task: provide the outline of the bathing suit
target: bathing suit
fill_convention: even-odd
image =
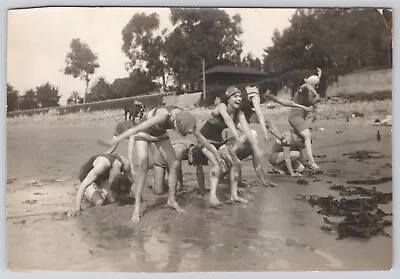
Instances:
[[[254,113],[255,113],[254,108],[254,106],[251,100],[247,99],[245,100],[243,99],[240,106],[240,109],[244,114],[247,121],[248,122],[250,123],[251,122],[251,118]]]
[[[93,164],[95,160],[99,157],[103,157],[107,159],[110,163],[110,168],[104,173],[99,176],[95,181],[96,184],[100,185],[104,180],[108,179],[109,175],[109,172],[115,161],[117,160],[122,164],[123,164],[122,160],[120,156],[116,154],[102,154],[100,155],[95,155],[90,158],[80,169],[78,177],[81,183],[84,180],[88,174],[93,168]]]
[[[175,147],[179,145],[184,145],[185,149],[186,149],[185,154],[183,154],[182,160],[187,160],[188,158],[187,153],[188,155],[188,152],[191,147],[196,145],[195,143],[189,140],[179,140],[172,142],[173,149],[176,150]],[[157,150],[154,155],[154,166],[156,166],[167,169],[168,167],[167,163],[165,159],[158,150]]]
[[[145,115],[143,117],[140,122],[146,121],[148,119],[156,115],[157,111],[162,108],[167,110],[169,114],[168,117],[164,123],[157,124],[153,126],[142,132],[140,132],[135,135],[135,139],[136,141],[140,140],[147,141],[146,138],[146,134],[156,138],[159,140],[169,138],[167,131],[169,129],[173,129],[174,127],[170,125],[169,120],[169,119],[171,115],[171,111],[178,108],[174,106],[168,106],[162,105],[151,110]]]
[[[288,120],[290,124],[296,132],[300,134],[303,131],[308,128],[306,121],[305,121],[307,117],[308,113],[308,112],[300,108],[292,107],[294,108],[290,108],[289,113]],[[312,106],[316,100],[316,99],[307,88],[307,87],[303,85],[299,87],[294,96],[294,102],[301,105],[308,106]]]
[[[228,128],[221,114],[215,115],[212,113],[211,115],[200,130],[200,133],[213,145],[218,149],[223,145],[227,142],[222,139],[222,133],[224,129]],[[233,120],[236,125],[238,122],[238,113],[234,118]]]

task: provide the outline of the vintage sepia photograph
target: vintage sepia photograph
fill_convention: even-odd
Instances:
[[[40,7],[8,10],[6,51],[7,113],[6,258],[9,271],[150,272],[357,271],[390,270],[393,264],[392,151],[392,81],[393,21],[391,8],[319,8],[85,7]]]

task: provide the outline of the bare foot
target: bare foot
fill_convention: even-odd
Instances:
[[[320,169],[318,165],[317,166],[316,162],[310,162],[309,164],[310,166],[313,170]]]
[[[277,184],[270,182],[263,182],[263,186],[266,187],[277,187]]]
[[[174,209],[178,212],[187,212],[182,208],[180,207],[178,203],[174,200],[171,200],[169,198],[167,203],[168,205],[169,206]]]
[[[212,207],[217,207],[221,205],[221,202],[217,199],[219,198],[210,198],[210,201],[209,202]]]
[[[238,188],[238,192],[239,194],[243,194],[244,193],[248,191],[244,188]]]
[[[315,173],[319,174],[324,172],[320,169],[320,168],[315,162],[311,162],[310,165],[311,168]]]
[[[197,194],[198,194],[202,196],[204,196],[207,191],[208,193],[209,189],[205,189],[197,188],[195,190]]]
[[[140,219],[140,215],[141,214],[134,212],[131,219],[134,224],[139,223]]]
[[[277,184],[270,182],[268,182],[268,186],[271,187],[277,187]]]
[[[286,173],[282,170],[276,167],[273,167],[272,170],[277,173],[283,175]]]
[[[234,196],[230,198],[232,201],[240,202],[245,203],[249,202],[248,201],[244,199],[239,197],[240,196]]]

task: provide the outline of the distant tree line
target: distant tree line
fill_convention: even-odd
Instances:
[[[49,83],[47,83],[33,89],[28,90],[21,96],[18,91],[14,89],[13,85],[7,84],[7,111],[24,110],[28,109],[43,108],[50,107],[59,106],[59,101],[60,97],[58,88],[54,86]]]
[[[85,92],[81,95],[75,90],[69,95],[68,104],[106,100],[139,95],[156,90],[186,92],[193,92],[201,79],[202,60],[206,62],[206,68],[222,65],[245,66],[265,71],[274,77],[293,71],[300,73],[318,67],[343,72],[347,72],[362,68],[390,68],[392,64],[392,37],[390,28],[376,8],[354,9],[297,9],[290,21],[290,26],[281,32],[275,30],[272,38],[273,46],[266,47],[262,58],[255,57],[252,53],[243,53],[241,18],[239,14],[230,16],[223,10],[215,8],[171,8],[170,20],[174,30],[160,29],[160,22],[158,14],[135,13],[122,30],[122,51],[128,60],[125,66],[128,73],[128,77],[118,78],[109,84],[103,76],[93,81],[93,76],[99,67],[98,58],[88,45],[77,38],[71,40],[70,49],[66,56],[63,73],[85,81]],[[59,96],[57,87],[48,83],[33,90],[29,90],[21,95],[10,85],[7,85],[7,99],[8,111],[58,105]]]
[[[298,9],[291,19],[291,25],[281,33],[276,29],[272,38],[273,45],[265,49],[263,64],[263,70],[269,73],[283,73],[297,69],[336,68],[350,71],[362,68],[392,68],[392,37],[390,29],[385,23],[384,19],[377,9],[372,8],[362,9],[341,9]]]

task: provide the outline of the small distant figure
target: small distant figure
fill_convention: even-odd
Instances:
[[[349,117],[347,115],[346,122],[349,122]]]
[[[377,132],[376,138],[377,136],[377,141],[380,141],[381,140],[381,136],[379,130]]]
[[[137,117],[138,118],[140,119],[143,115],[145,110],[145,107],[142,102],[138,101],[134,101],[133,104],[131,102],[127,102],[124,106],[124,113],[125,121],[130,120],[132,120]],[[129,113],[129,117],[128,115]]]

